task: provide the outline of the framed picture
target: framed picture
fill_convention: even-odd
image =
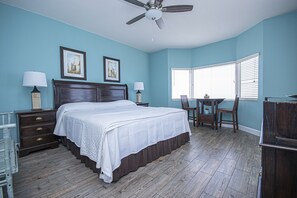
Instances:
[[[104,56],[103,58],[104,66],[104,81],[116,82],[120,82],[120,60]]]
[[[61,78],[77,79],[86,80],[86,54],[85,52],[60,46],[60,51],[61,71]]]

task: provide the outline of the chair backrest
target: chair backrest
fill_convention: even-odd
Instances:
[[[233,111],[237,111],[238,109],[239,99],[240,98],[236,95],[233,107]]]
[[[189,106],[187,95],[181,95],[181,102],[183,110],[184,108],[188,108]]]

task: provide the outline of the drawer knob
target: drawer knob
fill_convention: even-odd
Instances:
[[[40,117],[36,117],[36,121],[40,121],[44,119],[43,118],[39,116]]]
[[[42,141],[44,139],[40,137],[41,138],[37,138],[36,141]]]
[[[43,129],[44,128],[40,127],[35,130],[37,131],[42,131]]]

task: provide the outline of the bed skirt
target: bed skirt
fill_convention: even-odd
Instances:
[[[118,181],[122,177],[126,175],[130,172],[136,171],[140,167],[144,166],[149,163],[157,159],[162,156],[169,154],[174,150],[180,147],[190,140],[189,134],[190,133],[186,132],[170,139],[159,142],[146,148],[135,154],[132,154],[122,159],[120,167],[113,171],[113,182]],[[80,148],[78,147],[71,141],[65,137],[61,137],[61,140],[64,146],[66,146],[76,157],[76,158],[81,160],[81,162],[85,163],[85,166],[89,168],[94,172],[99,174],[101,170],[96,168],[96,163],[87,157],[80,154]]]

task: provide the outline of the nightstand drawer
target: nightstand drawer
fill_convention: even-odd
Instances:
[[[21,138],[21,146],[27,148],[25,147],[29,147],[41,145],[47,143],[56,141],[56,136],[52,135],[53,134],[49,134],[47,135],[42,135],[38,136],[26,137]]]
[[[53,123],[44,124],[40,125],[36,125],[30,126],[21,127],[22,132],[22,136],[25,137],[36,136],[44,134],[52,134],[52,133],[54,129],[54,123],[55,125],[54,121]]]
[[[29,114],[25,114],[20,116],[20,125],[23,126],[35,124],[39,123],[48,122],[55,122],[55,112],[53,111],[54,112],[41,113]]]

